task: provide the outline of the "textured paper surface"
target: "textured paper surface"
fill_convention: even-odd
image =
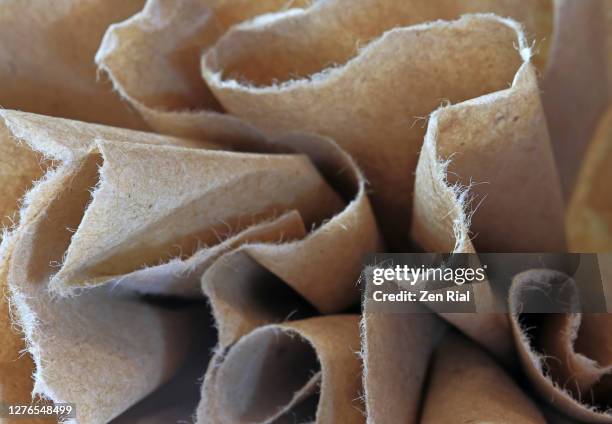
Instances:
[[[367,305],[362,320],[362,342],[364,377],[364,392],[368,423],[387,423],[391,424],[401,422],[410,423],[417,422],[420,411],[427,370],[431,354],[444,330],[444,323],[432,313],[403,314],[368,312]]]
[[[316,391],[320,391],[313,416],[303,417],[304,421],[320,423],[364,423],[365,419],[361,402],[361,366],[359,358],[359,317],[355,315],[332,315],[310,319],[260,327],[242,338],[225,353],[221,350],[211,362],[203,385],[202,402],[198,408],[197,423],[268,423],[283,417],[291,422],[291,412]]]
[[[415,240],[428,251],[442,252],[504,251],[509,252],[532,251],[565,251],[564,220],[564,206],[543,112],[534,67],[529,63],[530,53],[520,32],[516,32],[520,52],[508,51],[510,55],[522,55],[523,64],[519,67],[510,88],[450,106],[440,108],[431,115],[416,170],[412,231]],[[442,314],[445,318],[500,357],[507,361],[512,354],[510,328],[504,314]]]
[[[202,277],[202,286],[205,294],[209,297],[218,326],[221,346],[229,345],[238,337],[258,326],[266,323],[282,321],[295,314],[320,312],[325,314],[339,312],[358,304],[360,292],[356,284],[361,273],[364,254],[383,250],[383,246],[365,190],[365,182],[362,175],[351,158],[334,144],[316,137],[295,135],[277,140],[281,146],[289,146],[307,154],[333,187],[343,195],[347,205],[342,211],[312,231],[304,238],[287,243],[275,244],[248,243],[222,256]]]
[[[268,132],[276,133],[296,129],[317,132],[330,136],[355,157],[372,185],[372,199],[384,233],[396,249],[406,248],[414,181],[412,177],[425,130],[418,121],[444,102],[459,102],[507,87],[520,63],[520,58],[515,49],[516,35],[511,27],[494,17],[466,17],[454,22],[438,22],[402,27],[393,26],[416,24],[434,18],[453,18],[455,13],[470,10],[470,2],[446,8],[441,4],[439,9],[411,2],[390,2],[367,11],[351,2],[336,1],[320,3],[306,10],[271,15],[268,19],[243,24],[231,29],[203,58],[203,74],[210,88],[227,111],[243,118]],[[544,3],[529,2],[516,9],[529,16],[539,16],[538,8]],[[495,9],[494,3],[487,4],[481,10]]]
[[[572,192],[589,142],[593,136],[598,120],[612,101],[612,20],[612,14],[608,0],[587,0],[583,1],[557,0],[555,4],[555,29],[552,39],[548,64],[543,74],[542,87],[542,99],[551,136],[554,141],[555,156],[557,161],[566,199]]]
[[[306,1],[264,0],[253,1],[245,0],[186,0],[178,2],[169,0],[148,0],[141,11],[128,19],[109,27],[96,55],[96,62],[99,68],[109,76],[121,97],[134,107],[152,129],[162,133],[230,142],[246,134],[256,133],[255,129],[230,115],[224,114],[220,105],[207,86],[200,74],[199,58],[202,51],[208,48],[232,25],[260,14],[290,7],[294,8],[310,3]]]
[[[547,422],[532,401],[527,397],[510,377],[489,357],[473,343],[456,334],[448,334],[434,355],[429,384],[420,422],[424,424],[450,424],[459,422],[480,423],[534,423],[543,424]]]
[[[9,0],[0,3],[0,105],[5,108],[18,109],[36,113],[132,128],[144,128],[144,124],[138,115],[130,111],[126,104],[113,92],[109,81],[99,78],[93,58],[107,27],[132,15],[142,7],[144,0],[57,0],[51,8],[46,0],[23,1]]]
[[[235,153],[205,149],[215,145],[11,111],[2,111],[6,133],[27,152],[29,147],[56,161],[56,168],[28,195],[18,230],[5,241],[7,247],[15,243],[15,251],[6,248],[12,299],[35,362],[35,391],[55,401],[76,401],[81,422],[106,421],[124,410],[169,378],[179,365],[189,344],[189,314],[161,310],[130,298],[120,287],[122,277],[142,286],[160,275],[177,281],[166,291],[162,277],[155,288],[165,294],[179,294],[176,285],[193,294],[198,286],[198,268],[194,266],[192,279],[168,271],[154,262],[164,258],[161,242],[209,236],[211,242],[220,240],[214,229],[220,223],[225,232],[238,234],[221,243],[219,250],[200,255],[210,263],[215,257],[245,242],[252,257],[291,284],[322,310],[342,309],[357,302],[358,292],[353,283],[359,274],[363,253],[380,248],[380,240],[364,189],[364,181],[349,157],[329,141],[311,136],[294,136],[290,142],[281,140],[260,147],[276,151],[304,148],[302,153]],[[74,296],[55,299],[51,291],[67,294],[73,285],[99,288],[73,292]],[[80,340],[90,351],[82,357],[72,353],[75,340]],[[129,273],[141,265],[151,265],[140,282]],[[248,193],[253,201],[228,204]],[[222,218],[211,206],[236,215]],[[315,264],[320,280],[306,271]],[[328,177],[339,193],[329,186],[319,171]],[[86,381],[83,372],[72,373],[68,371],[89,369]],[[118,385],[128,374],[131,384]],[[311,253],[301,260],[294,252]],[[305,226],[315,228],[306,238]],[[351,204],[343,211],[344,197]],[[166,174],[167,184],[157,184]],[[185,289],[184,282],[196,284]],[[106,402],[98,406],[100,395]],[[131,333],[139,335],[130,342]],[[88,325],[75,325],[82,320]]]
[[[34,393],[58,402],[75,402],[79,405],[78,416],[80,422],[94,422],[107,421],[147,394],[167,379],[178,366],[189,347],[189,314],[163,310],[131,299],[111,296],[106,289],[84,293],[73,298],[58,299],[49,293],[47,284],[70,240],[70,227],[76,227],[98,171],[96,157],[87,154],[97,137],[118,138],[125,142],[174,143],[175,139],[16,112],[2,111],[2,146],[19,142],[15,162],[40,160],[40,156],[54,160],[53,169],[27,196],[20,214],[18,229],[4,237],[2,244],[2,285],[8,280],[15,322],[24,332],[29,352],[16,362],[19,366],[11,369],[14,385],[32,392],[32,369],[26,365],[31,356],[36,365],[34,372]],[[45,168],[40,164],[38,169],[31,167],[35,179]],[[8,343],[9,355],[15,354],[15,344]],[[39,157],[30,153],[29,148],[40,151]],[[6,398],[19,395],[8,391]],[[22,337],[11,334],[12,341]]]
[[[518,276],[511,291],[511,314],[438,314],[512,370],[517,352],[528,378],[521,390],[483,351],[458,335],[449,335],[430,362],[444,324],[435,314],[402,315],[366,314],[359,316],[326,316],[355,309],[359,299],[357,282],[365,252],[422,249],[441,252],[558,251],[570,250],[599,252],[610,248],[608,187],[612,75],[612,9],[605,0],[403,1],[352,0],[308,1],[263,0],[103,1],[11,2],[0,3],[0,106],[112,125],[107,127],[6,110],[0,111],[0,220],[7,231],[0,253],[0,401],[27,402],[33,391],[57,401],[78,402],[79,422],[107,422],[164,385],[193,353],[201,322],[198,314],[163,308],[148,296],[177,296],[187,303],[208,294],[220,339],[206,376],[198,418],[200,422],[425,422],[485,421],[541,423],[544,418],[520,390],[538,392],[545,416],[556,423],[558,412],[591,422],[610,422],[612,356],[610,315],[562,314],[533,318],[520,313],[519,304],[556,281],[549,272],[533,271]],[[178,415],[179,405],[160,405],[157,420]],[[476,307],[485,306],[493,287],[483,282]],[[135,132],[118,127],[152,130],[182,138]],[[380,224],[389,243],[385,247],[376,227]],[[480,401],[475,405],[464,402],[466,392]],[[126,420],[151,419],[136,412]],[[566,222],[563,194],[570,204]],[[490,11],[500,15],[464,15]]]
[[[530,298],[544,294],[553,287],[563,285],[568,295],[567,303],[576,302],[576,283],[564,274],[550,270],[532,270],[519,273],[514,279],[510,290],[509,306],[511,313],[512,329],[519,356],[527,375],[544,400],[571,417],[589,422],[607,423],[612,422],[612,417],[609,412],[601,409],[597,404],[609,407],[610,391],[609,380],[612,369],[612,351],[608,336],[612,323],[608,314],[530,314],[532,319],[537,318],[537,324],[526,320],[525,314],[521,314],[523,304],[529,302]]]
[[[594,136],[589,145],[568,207],[567,220],[567,227],[569,250],[577,252],[603,252],[612,250],[612,188],[609,183],[612,179],[612,106],[601,118]]]

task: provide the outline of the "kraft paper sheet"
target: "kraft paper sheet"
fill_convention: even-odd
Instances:
[[[361,364],[359,358],[359,317],[355,315],[329,315],[314,318],[260,327],[243,337],[226,351],[219,351],[211,361],[204,381],[202,400],[197,413],[197,423],[234,424],[283,422],[283,418],[289,422],[296,420],[320,423],[364,423],[365,419],[361,397]],[[304,402],[313,402],[308,398],[320,391],[315,404],[301,413],[307,416],[291,415]]]
[[[516,37],[513,30],[495,17],[465,17],[455,22],[427,21],[441,18],[452,19],[470,11],[496,11],[496,2],[460,2],[453,7],[441,1],[437,8],[428,3],[397,1],[385,2],[384,6],[372,1],[350,2],[338,0],[318,3],[307,9],[283,12],[244,23],[229,30],[203,57],[202,68],[203,76],[225,110],[244,119],[269,133],[303,130],[329,135],[354,156],[372,185],[372,199],[384,233],[392,247],[400,251],[407,246],[414,181],[413,176],[424,133],[421,120],[444,102],[456,103],[505,88],[512,79],[521,58],[515,54]],[[519,7],[499,11],[505,15],[518,12],[534,20],[529,30],[541,40],[548,31],[546,2],[526,2]]]
[[[123,420],[152,419],[133,406],[164,386],[197,353],[207,367],[195,419],[200,423],[337,422],[397,423],[472,421],[542,423],[545,419],[527,395],[537,394],[546,418],[557,421],[559,413],[590,422],[612,422],[612,321],[607,314],[572,313],[529,317],[520,308],[534,293],[566,284],[572,302],[572,280],[548,270],[531,270],[516,276],[510,291],[510,314],[460,313],[383,314],[357,310],[362,259],[367,252],[423,250],[441,252],[603,251],[611,247],[609,189],[612,76],[612,10],[605,0],[406,1],[348,0],[183,0],[82,0],[12,2],[0,4],[0,122],[0,222],[4,230],[0,250],[0,402],[28,403],[33,393],[57,402],[77,402],[78,423],[104,423],[128,411]],[[209,301],[219,338],[211,361],[201,350],[202,301]],[[504,370],[518,356],[528,382],[520,389]],[[488,305],[492,288],[488,282],[478,285],[477,310]],[[153,299],[193,302],[193,307],[170,308]],[[451,333],[438,343],[449,323],[471,339]],[[178,413],[170,406],[156,418]],[[479,401],[475,407],[465,402],[466,394]]]
[[[450,424],[459,422],[474,423],[491,423],[544,424],[546,422],[540,411],[498,364],[472,342],[456,334],[449,334],[444,339],[434,355],[428,391],[426,392],[421,424]]]
[[[509,306],[511,314],[512,330],[519,356],[527,375],[542,398],[570,417],[588,422],[607,423],[612,422],[609,402],[611,391],[610,380],[612,369],[612,352],[609,335],[612,328],[612,321],[609,314],[556,313],[550,314],[522,314],[523,306],[535,298],[557,290],[566,296],[568,306],[578,303],[576,282],[561,272],[544,269],[535,269],[520,273],[514,277],[510,291]]]
[[[142,8],[144,0],[56,0],[51,8],[47,0],[19,1],[10,0],[0,3],[0,104],[3,108],[18,109],[36,113],[143,130],[146,124],[112,90],[112,86],[108,79],[100,78],[93,58],[108,26],[129,17]]]
[[[257,134],[257,129],[225,113],[200,75],[199,58],[201,52],[211,47],[228,28],[235,24],[261,14],[310,4],[308,0],[229,0],[185,0],[178,2],[167,0],[148,0],[141,11],[127,19],[110,26],[105,34],[95,58],[97,65],[112,81],[115,89],[142,117],[153,130],[163,133],[218,141],[233,142],[246,135]]]

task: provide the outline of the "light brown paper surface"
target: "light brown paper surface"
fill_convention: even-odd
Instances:
[[[535,72],[529,60],[527,47],[519,33],[519,48],[525,62],[519,69],[510,88],[451,106],[442,107],[431,115],[416,171],[412,233],[417,242],[428,251],[445,252],[501,251],[507,252],[534,251],[564,251],[564,209],[559,181],[556,171],[539,94]],[[502,314],[442,314],[445,318],[505,361],[512,355],[510,329],[506,317]]]
[[[0,105],[5,108],[18,109],[49,115],[132,128],[143,128],[144,124],[138,115],[130,111],[113,91],[111,84],[106,80],[98,78],[96,67],[93,58],[107,27],[114,22],[123,20],[141,8],[144,0],[54,0],[52,8],[46,0],[27,1],[9,0],[0,3]]]
[[[530,314],[538,317],[537,325],[525,323],[526,316],[521,314],[523,304],[529,302],[534,295],[546,295],[547,291],[557,287],[563,287],[568,296],[568,305],[576,301],[576,283],[564,274],[550,270],[529,270],[521,273],[514,277],[510,291],[509,306],[511,313],[512,330],[519,356],[526,374],[543,399],[568,416],[589,422],[606,423],[612,422],[612,415],[604,410],[609,407],[609,393],[597,398],[598,385],[602,382],[607,383],[607,376],[612,370],[612,352],[606,336],[602,339],[601,333],[610,332],[609,315],[599,319],[596,315],[574,313],[570,314]],[[535,328],[538,332],[533,334]]]
[[[69,182],[80,169],[72,164],[58,169],[55,178],[39,185],[31,195],[32,205],[28,208],[33,215],[31,220],[22,220],[19,230],[2,243],[15,243],[9,259],[8,282],[16,315],[28,341],[28,350],[36,364],[34,392],[57,402],[74,402],[79,405],[78,414],[80,422],[96,422],[108,420],[145,395],[170,376],[188,347],[188,339],[183,329],[188,328],[185,317],[132,301],[112,298],[102,291],[86,293],[72,299],[62,300],[52,298],[47,291],[46,280],[52,270],[51,263],[61,258],[63,238],[53,233],[54,224],[71,222],[58,205],[56,194],[70,190],[83,190],[88,194],[85,188]],[[48,196],[56,200],[39,210],[38,201]]]
[[[609,183],[612,179],[612,107],[602,116],[594,136],[589,145],[583,161],[581,167],[567,212],[567,225],[568,241],[570,250],[576,252],[603,252],[612,250],[612,187]]]
[[[351,158],[333,143],[313,136],[294,135],[276,140],[277,147],[284,148],[288,146],[307,155],[336,190],[343,195],[347,205],[342,211],[310,232],[305,238],[286,243],[276,244],[249,243],[221,257],[206,272],[202,279],[203,290],[210,299],[214,315],[217,321],[221,346],[226,346],[257,326],[272,322],[282,321],[296,312],[311,314],[317,311],[328,314],[339,312],[359,302],[359,290],[356,284],[361,273],[362,263],[365,254],[382,250],[382,243],[365,190],[365,181]],[[283,296],[286,301],[276,302],[276,296]]]
[[[542,424],[546,422],[543,416],[533,403],[497,364],[474,344],[466,339],[456,334],[449,334],[443,341],[434,356],[428,390],[426,394],[421,424],[452,424],[460,422],[489,424],[502,423],[513,423],[520,424],[535,423]]]
[[[542,99],[555,154],[559,169],[565,195],[568,199],[573,191],[577,176],[589,142],[593,136],[598,121],[612,101],[612,4],[606,0],[586,0],[582,1],[556,0],[554,30],[550,50],[550,57],[542,81]]]
[[[147,264],[147,246],[158,247],[149,242],[163,240],[163,234],[150,238],[150,231],[167,231],[172,236],[186,236],[208,219],[187,210],[211,212],[211,206],[234,213],[242,211],[244,218],[236,219],[237,229],[247,229],[222,243],[203,261],[210,264],[216,256],[245,242],[251,256],[304,293],[321,309],[342,309],[359,299],[354,283],[360,273],[362,253],[378,249],[381,243],[364,190],[364,181],[349,157],[329,141],[309,136],[292,136],[291,143],[280,140],[261,147],[277,151],[303,148],[304,154],[277,153],[273,154],[223,152],[201,148],[203,143],[5,110],[1,112],[8,135],[56,162],[56,168],[28,195],[18,229],[10,238],[16,243],[15,254],[8,257],[10,292],[36,365],[35,391],[55,401],[75,401],[79,406],[79,422],[96,422],[113,418],[166,380],[179,365],[190,339],[185,334],[189,315],[167,312],[125,297],[125,293],[109,285],[73,293],[72,297],[55,299],[49,289],[66,293],[66,283],[91,284],[90,269],[96,270],[96,259],[116,256],[119,265]],[[112,260],[99,268],[123,279],[130,269],[113,270]],[[329,187],[318,171],[322,172],[349,203],[345,211],[339,194]],[[248,193],[253,201],[225,206],[224,199],[244,198]],[[73,348],[82,339],[84,354]],[[159,179],[166,175],[168,184],[159,186]],[[318,276],[307,273],[314,263]],[[315,227],[305,239],[305,226]],[[130,384],[117,385],[123,378],[130,378]],[[95,284],[113,280],[104,275]],[[103,383],[89,384],[83,376]],[[71,256],[71,248],[85,259]],[[208,209],[201,206],[201,199],[207,200]],[[272,214],[256,215],[267,208]],[[104,404],[98,405],[100,395],[105,398]],[[219,234],[211,232],[215,243]],[[132,332],[138,340],[129,341]]]
[[[12,244],[8,244],[0,250],[0,403],[25,404],[29,403],[32,398],[33,381],[32,376],[34,365],[29,355],[22,353],[25,348],[22,338],[22,334],[13,322],[9,307],[9,294],[7,285],[8,259],[12,250]],[[0,138],[0,226],[7,231],[18,223],[19,201],[32,184],[33,180],[38,180],[44,173],[49,164],[42,160],[41,156],[32,151],[24,144],[17,144],[8,136],[6,128],[2,127]],[[15,420],[3,419],[2,423],[11,424],[22,420]],[[48,422],[48,420],[32,421],[33,423]]]
[[[99,141],[98,146],[104,162],[100,171],[100,179],[90,204],[73,236],[61,268],[51,282],[53,288],[58,290],[67,285],[96,285],[146,267],[154,266],[172,258],[185,259],[201,248],[215,244],[227,234],[232,235],[259,221],[272,219],[288,210],[297,209],[308,227],[315,225],[342,208],[342,201],[327,185],[306,157],[295,155],[268,155],[235,153],[114,143]]]
[[[63,159],[84,154],[101,165],[100,176],[92,175],[88,186],[94,188],[93,199],[82,212],[84,219],[76,222],[69,248],[51,283],[54,290],[66,292],[75,286],[98,284],[112,280],[130,279],[133,286],[139,278],[141,286],[150,281],[158,288],[150,291],[159,292],[159,285],[168,284],[168,293],[196,295],[201,273],[214,257],[239,240],[228,239],[220,252],[201,252],[194,258],[191,254],[202,247],[214,245],[259,221],[270,220],[295,207],[308,227],[319,223],[342,207],[342,201],[326,184],[305,156],[285,154],[268,155],[245,153],[218,152],[202,149],[188,149],[181,146],[209,146],[209,144],[97,126],[85,126],[74,121],[48,120],[39,116],[5,111],[7,124],[15,136],[32,143],[44,141],[50,155]],[[276,238],[278,242],[285,236],[278,228],[276,236],[259,231],[257,239]],[[163,264],[171,259],[174,254],[180,260],[191,258],[191,262]],[[163,141],[180,145],[175,147],[155,146]],[[147,265],[151,267],[140,276],[137,272]],[[253,235],[245,234],[243,240],[253,239]],[[250,201],[243,193],[250,193]]]
[[[511,88],[462,103],[437,110],[431,117],[416,173],[416,186],[414,203],[413,236],[427,250],[440,252],[499,251],[503,252],[538,251],[560,252],[565,250],[564,229],[564,207],[543,113],[539,98],[539,91],[533,67],[527,62],[518,71]]]
[[[255,129],[232,116],[225,114],[201,77],[199,59],[201,52],[209,47],[232,25],[260,14],[286,8],[292,8],[304,6],[309,1],[263,0],[254,1],[244,0],[190,0],[178,2],[165,0],[149,0],[141,11],[124,21],[111,26],[107,31],[96,55],[96,62],[99,68],[109,76],[120,96],[132,105],[145,120],[151,128],[158,132],[217,141],[233,141],[247,134],[256,133]]]
[[[415,2],[392,2],[365,12],[352,1],[349,9],[342,1],[320,3],[305,11],[273,15],[269,19],[243,24],[232,29],[202,58],[203,74],[209,86],[226,110],[269,132],[277,133],[297,129],[329,135],[356,158],[372,185],[372,198],[384,233],[396,249],[407,246],[414,172],[424,131],[418,121],[445,101],[459,102],[507,87],[522,60],[515,49],[517,42],[515,30],[495,17],[467,17],[451,22],[438,22],[391,29],[396,24],[413,24],[430,15],[453,17],[454,8],[432,10],[422,3],[423,16],[415,12]],[[535,2],[528,2],[520,10],[536,6]]]
[[[280,417],[291,418],[290,411],[315,392],[320,392],[315,415],[309,420],[319,423],[365,423],[361,400],[361,365],[359,359],[359,317],[355,315],[333,315],[260,327],[242,338],[225,353],[220,350],[209,366],[203,387],[202,401],[198,409],[197,423],[233,424],[246,423],[269,423]]]
[[[420,412],[425,380],[431,354],[444,330],[444,323],[432,313],[425,312],[413,314],[368,312],[367,304],[362,319],[362,347],[364,366],[364,392],[368,423],[384,424],[405,423],[416,423]]]
[[[28,341],[28,353],[17,361],[17,342],[22,336],[11,333],[12,343],[7,344],[7,361],[14,360],[16,366],[10,368],[12,380],[22,393],[8,392],[5,397],[14,399],[32,390],[32,369],[28,364],[31,355],[36,365],[34,372],[34,393],[54,401],[77,402],[79,422],[107,421],[147,394],[169,377],[179,364],[189,346],[189,314],[166,311],[127,298],[113,297],[105,290],[98,290],[67,299],[57,299],[48,292],[47,283],[56,263],[60,262],[71,235],[67,228],[78,224],[82,209],[89,199],[91,184],[98,171],[96,158],[87,154],[97,137],[105,136],[131,142],[136,141],[173,144],[177,139],[16,112],[2,111],[2,147],[17,142],[12,163],[31,163],[29,179],[37,177],[45,170],[43,164],[37,169],[34,165],[43,157],[54,160],[54,167],[26,198],[17,229],[2,241],[2,287],[7,279],[13,307],[14,329],[18,322]],[[21,185],[21,180],[3,172],[2,176]],[[8,322],[3,322],[3,337],[8,327]],[[40,155],[33,154],[28,148],[39,150]],[[3,204],[4,211],[8,212],[8,204]]]

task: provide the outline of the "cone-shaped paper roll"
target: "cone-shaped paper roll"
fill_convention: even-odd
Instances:
[[[542,97],[547,120],[565,194],[568,199],[571,194],[589,142],[593,136],[598,121],[605,110],[612,103],[612,3],[606,0],[587,0],[583,1],[557,0],[555,4],[555,20],[549,60],[542,82]]]
[[[132,128],[144,128],[144,123],[138,115],[130,110],[113,91],[110,82],[99,78],[93,58],[107,27],[112,23],[126,19],[142,7],[144,0],[54,0],[52,8],[47,0],[19,1],[1,1],[0,8],[0,106],[8,108],[19,109],[42,114]]]
[[[118,414],[165,381],[178,366],[190,337],[183,337],[190,318],[187,314],[165,311],[121,296],[122,292],[104,287],[82,291],[74,297],[55,299],[48,290],[49,280],[59,292],[71,288],[74,283],[104,283],[106,276],[131,279],[128,273],[135,263],[146,264],[162,251],[151,240],[166,242],[166,235],[188,238],[190,234],[213,234],[212,241],[218,241],[214,231],[198,233],[202,224],[209,227],[218,224],[204,215],[216,209],[217,218],[226,212],[244,214],[237,217],[223,215],[224,225],[235,225],[235,231],[246,230],[223,242],[204,261],[213,262],[214,257],[244,242],[279,242],[304,237],[304,226],[319,225],[308,237],[295,243],[274,244],[271,251],[263,244],[250,244],[252,256],[278,275],[319,300],[321,308],[342,308],[358,299],[354,282],[360,271],[362,255],[381,246],[375,222],[364,192],[364,182],[349,157],[329,141],[309,136],[292,136],[291,143],[279,141],[265,147],[275,151],[304,145],[317,169],[305,154],[279,153],[270,154],[222,152],[200,148],[208,145],[187,140],[11,111],[1,111],[6,134],[29,154],[29,148],[54,161],[54,167],[26,198],[18,229],[4,241],[11,297],[28,342],[28,349],[36,364],[35,391],[55,401],[71,401],[79,404],[79,419],[84,422],[105,421]],[[322,171],[350,204],[347,209],[334,216],[343,207],[343,201],[318,172]],[[321,282],[307,272],[315,263],[318,274],[329,273]],[[97,270],[103,273],[101,280],[95,280]],[[165,294],[161,283],[154,289]],[[231,196],[236,204],[225,205]],[[98,405],[100,396],[106,398],[103,405]],[[108,262],[98,267],[100,257]],[[83,262],[71,255],[82,254]],[[130,384],[118,384],[128,377]],[[312,282],[327,284],[317,288]],[[251,201],[239,202],[250,196]]]
[[[577,301],[577,289],[573,280],[563,273],[550,270],[529,270],[516,275],[510,289],[509,303],[513,333],[520,358],[526,373],[541,396],[559,410],[573,418],[589,422],[606,423],[612,422],[612,415],[608,412],[611,405],[607,386],[612,368],[612,351],[607,335],[602,340],[601,335],[612,331],[611,322],[607,315],[583,315],[578,313],[558,314],[521,314],[523,306],[547,296],[552,292],[564,295],[568,305],[574,309]]]
[[[532,251],[560,252],[565,250],[564,235],[564,206],[545,121],[539,98],[539,91],[533,67],[527,61],[517,73],[511,88],[455,105],[438,109],[431,117],[416,173],[413,225],[413,236],[426,250],[442,252],[497,251],[511,252]]]
[[[307,154],[330,183],[349,203],[342,211],[309,233],[305,238],[286,243],[276,244],[249,243],[221,257],[204,275],[202,279],[204,292],[209,296],[218,327],[221,346],[226,346],[257,326],[267,323],[284,321],[289,317],[307,316],[317,311],[324,313],[333,313],[341,311],[359,302],[359,290],[356,283],[361,273],[362,263],[365,254],[382,250],[382,245],[375,221],[365,191],[365,181],[351,158],[334,144],[316,137],[296,135],[278,140],[278,144],[293,147],[299,151]]]
[[[415,239],[428,250],[446,252],[499,251],[564,251],[564,210],[562,196],[540,100],[535,72],[529,61],[529,51],[522,43],[519,48],[524,56],[525,61],[518,71],[510,88],[451,106],[440,108],[431,115],[416,173],[412,231]],[[510,330],[507,319],[504,314],[443,314],[447,319],[500,357],[507,359],[511,353]]]
[[[48,171],[44,179],[25,199],[17,229],[2,241],[1,286],[10,288],[15,323],[2,318],[2,397],[5,401],[28,403],[32,389],[32,368],[30,355],[22,354],[21,335],[14,332],[20,323],[28,342],[28,350],[37,364],[34,376],[34,392],[57,401],[80,402],[79,418],[84,422],[107,421],[153,389],[170,375],[187,348],[186,340],[180,341],[189,316],[167,312],[126,299],[113,299],[105,292],[85,294],[74,299],[60,300],[51,297],[47,290],[47,280],[61,259],[70,237],[67,227],[75,227],[90,196],[91,182],[97,174],[97,161],[87,154],[98,137],[128,142],[188,145],[202,145],[188,141],[17,112],[3,111],[0,145],[7,155],[0,165],[3,191],[2,213],[13,216],[17,206],[16,201],[36,179]],[[112,392],[103,404],[99,402],[100,393]],[[131,383],[123,384],[126,377]],[[90,384],[88,378],[97,383]]]
[[[64,200],[67,193],[73,191],[82,193],[75,200],[87,201],[89,187],[83,185],[87,180],[82,173],[93,170],[88,164],[78,161],[62,165],[54,172],[53,177],[39,184],[29,195],[29,205],[23,214],[19,229],[3,241],[3,251],[8,252],[8,285],[18,321],[25,334],[28,350],[36,365],[34,377],[34,392],[55,402],[73,402],[77,404],[77,418],[84,423],[106,422],[143,397],[168,378],[180,363],[189,347],[189,341],[185,329],[189,327],[189,315],[166,311],[131,300],[111,297],[105,290],[91,291],[70,299],[56,299],[48,293],[47,282],[53,269],[52,264],[61,259],[68,242],[65,232],[65,225],[72,225],[75,217],[70,207],[66,213]]]
[[[231,25],[263,13],[275,11],[290,7],[294,8],[303,6],[309,1],[263,0],[254,1],[244,0],[186,0],[178,2],[170,0],[149,0],[141,11],[123,22],[110,26],[96,55],[96,64],[108,74],[120,96],[129,101],[155,131],[176,135],[201,138],[217,141],[230,141],[255,130],[234,117],[223,113],[220,106],[201,77],[199,61],[201,53],[212,45]]]
[[[416,423],[420,408],[426,375],[431,353],[444,329],[444,323],[431,312],[425,312],[412,314],[368,312],[366,308],[362,321],[362,346],[364,365],[364,391],[368,422],[373,424]]]
[[[242,338],[226,352],[219,352],[209,366],[203,387],[203,399],[198,409],[197,422],[214,424],[271,423],[277,419],[302,422],[331,423],[364,423],[365,419],[361,400],[361,366],[358,354],[359,348],[359,317],[355,315],[335,315],[260,327]]]
[[[281,132],[298,129],[329,135],[356,158],[373,187],[373,202],[385,234],[395,248],[405,248],[408,237],[414,172],[424,132],[417,119],[426,116],[446,99],[454,103],[506,88],[522,61],[515,47],[518,43],[516,29],[508,22],[492,16],[466,17],[454,22],[437,22],[394,29],[398,25],[407,25],[447,14],[456,8],[433,10],[422,3],[423,14],[415,13],[419,2],[385,2],[384,6],[365,1],[362,7],[341,0],[319,3],[307,10],[275,15],[234,27],[203,57],[203,74],[210,88],[227,111],[243,118],[268,132]],[[522,6],[528,9],[537,3],[529,2]],[[360,50],[358,45],[374,40]]]
[[[52,281],[53,288],[71,285],[93,285],[118,278],[142,268],[158,265],[165,257],[169,260],[174,253],[179,259],[190,257],[198,248],[216,244],[225,232],[232,235],[260,221],[272,219],[289,210],[296,208],[309,228],[342,209],[342,200],[330,188],[305,156],[297,155],[265,155],[130,144],[101,141],[98,144],[103,163],[93,197],[74,235],[61,268]],[[168,275],[157,277],[172,279],[172,272]],[[156,277],[149,272],[148,279]]]
[[[432,366],[430,383],[426,396],[421,424],[453,424],[458,422],[480,424],[543,424],[547,422],[533,403],[504,371],[483,351],[470,341],[456,334],[449,334],[443,341],[435,355]]]
[[[567,219],[568,245],[571,251],[578,252],[604,252],[612,250],[612,186],[610,182],[612,178],[612,106],[603,117],[600,122],[583,161],[569,207]]]
[[[132,287],[140,285],[139,291],[197,296],[200,292],[199,281],[200,275],[216,256],[238,244],[249,240],[278,242],[304,235],[303,225],[310,227],[318,224],[342,209],[343,201],[326,183],[306,156],[294,154],[264,154],[234,153],[182,147],[208,145],[183,139],[169,138],[8,111],[4,111],[5,122],[11,133],[49,156],[61,159],[86,155],[92,166],[101,165],[100,176],[95,172],[88,174],[88,188],[94,188],[91,202],[79,207],[82,220],[77,220],[71,228],[73,233],[68,251],[52,281],[52,288],[60,292],[69,291],[75,287],[129,279]],[[271,222],[260,228],[251,228],[243,235],[234,236],[254,224],[271,220],[292,209],[298,211],[276,223]],[[216,245],[225,237],[230,238],[210,251],[205,247]],[[177,260],[167,262],[178,254]],[[145,289],[149,282],[152,290]]]

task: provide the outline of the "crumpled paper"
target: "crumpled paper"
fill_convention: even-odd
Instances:
[[[29,402],[30,391],[55,401],[77,402],[78,422],[107,422],[164,385],[186,361],[198,335],[203,295],[210,305],[220,337],[204,380],[196,422],[265,422],[297,419],[318,422],[439,422],[462,419],[534,423],[560,414],[593,422],[609,422],[611,357],[607,337],[609,315],[573,314],[528,318],[517,308],[527,295],[520,287],[549,285],[549,273],[533,270],[516,276],[507,314],[382,314],[358,309],[360,264],[366,252],[424,250],[446,252],[605,250],[610,245],[608,192],[610,72],[611,9],[604,0],[426,2],[226,0],[103,2],[61,1],[51,9],[45,2],[0,4],[3,24],[0,105],[36,114],[3,110],[0,138],[0,217],[7,230],[0,251],[0,285],[5,295],[0,303],[0,401]],[[469,409],[451,388],[466,382],[454,373],[470,373],[469,392],[482,403]],[[512,409],[493,398],[484,403],[492,382],[513,399]],[[478,302],[486,305],[492,282],[479,285]],[[526,376],[520,389],[505,373],[516,376],[519,365]],[[454,334],[440,338],[453,325],[473,341]],[[607,304],[612,304],[612,288],[604,288]],[[270,359],[289,349],[285,362]],[[170,299],[192,305],[169,308]],[[168,136],[132,131],[126,128],[151,130]],[[524,322],[537,322],[537,335]],[[47,117],[59,116],[103,125]],[[27,41],[31,54],[21,54]]]

